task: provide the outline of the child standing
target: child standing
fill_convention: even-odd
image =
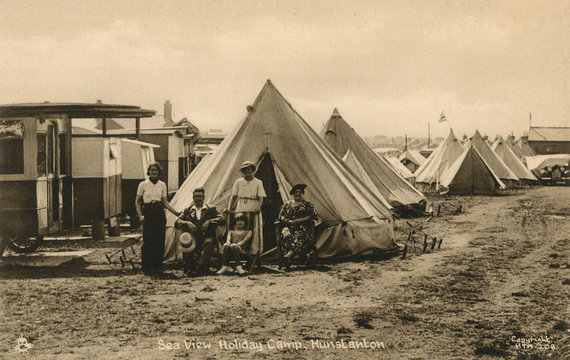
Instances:
[[[243,213],[238,213],[235,218],[235,229],[228,232],[226,243],[224,245],[222,250],[223,264],[222,268],[216,273],[221,275],[233,270],[230,266],[229,262],[233,260],[237,261],[237,265],[235,269],[240,275],[245,273],[245,271],[239,263],[241,254],[246,252],[245,247],[252,238],[252,231],[246,229],[247,220]]]

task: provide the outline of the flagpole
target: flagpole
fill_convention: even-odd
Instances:
[[[532,119],[532,114],[533,113],[529,112],[529,135],[530,133],[530,128],[532,127],[531,123]]]
[[[443,111],[442,111],[439,119],[438,122],[448,122],[448,124],[451,131],[452,127],[451,124],[449,120],[445,115]]]

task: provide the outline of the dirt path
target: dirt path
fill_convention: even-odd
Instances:
[[[169,270],[170,280],[149,279],[136,272],[105,264],[104,248],[88,257],[89,266],[71,266],[50,270],[0,268],[1,306],[0,318],[5,335],[0,342],[0,357],[14,357],[18,336],[23,335],[32,346],[25,358],[105,358],[276,359],[359,359],[556,358],[568,353],[570,276],[568,269],[570,254],[570,189],[561,186],[531,189],[500,197],[454,197],[434,200],[447,204],[447,210],[462,204],[465,211],[458,215],[447,215],[422,222],[424,232],[443,239],[441,249],[422,254],[423,238],[403,261],[400,257],[323,265],[316,270],[303,270],[284,273],[269,271],[241,278],[234,276],[185,279],[179,269]],[[400,229],[408,229],[404,221],[398,221]]]

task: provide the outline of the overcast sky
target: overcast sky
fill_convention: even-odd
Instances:
[[[531,112],[533,125],[570,127],[570,1],[427,1],[334,1],[167,1],[62,1],[0,1],[0,69],[2,84],[0,103],[41,102],[93,102],[100,98],[106,103],[131,104],[161,111],[165,99],[172,101],[175,120],[187,117],[202,130],[221,128],[228,131],[238,123],[269,78],[297,111],[318,131],[336,106],[347,121],[362,135],[426,136],[429,121],[433,135],[446,135],[449,125],[437,122],[443,109],[457,135],[471,134],[477,129],[490,135],[527,132]]]

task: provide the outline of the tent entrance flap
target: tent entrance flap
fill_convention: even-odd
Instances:
[[[276,247],[277,243],[275,237],[275,227],[274,223],[278,217],[281,208],[284,202],[281,194],[284,190],[278,182],[274,167],[274,163],[269,152],[264,153],[254,176],[262,181],[267,197],[265,198],[261,209],[263,221],[263,248],[265,252]]]

